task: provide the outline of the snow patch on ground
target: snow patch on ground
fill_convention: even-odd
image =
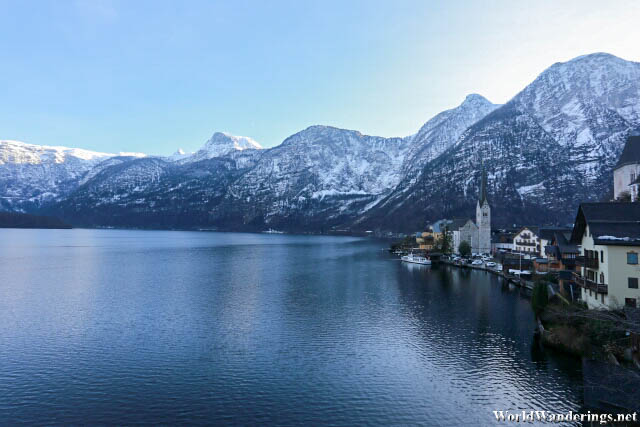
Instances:
[[[518,187],[517,191],[521,197],[522,197],[531,193],[537,192],[539,190],[543,190],[545,189],[544,184],[545,183],[541,182],[540,183],[532,185]]]

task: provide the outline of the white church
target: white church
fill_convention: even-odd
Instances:
[[[457,230],[453,229],[453,247],[457,253],[459,246],[462,241],[466,241],[470,244],[472,253],[485,254],[491,253],[491,209],[488,201],[486,188],[487,182],[486,172],[483,167],[479,198],[477,202],[476,211],[476,219],[475,223],[469,219],[461,226]]]

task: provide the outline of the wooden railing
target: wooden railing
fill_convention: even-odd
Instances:
[[[588,268],[594,269],[598,269],[599,267],[599,259],[594,257],[595,258],[588,258],[583,256],[580,256],[576,257],[576,265]]]
[[[582,287],[602,294],[608,294],[608,284],[599,284],[591,280],[587,279],[583,277],[577,273],[574,273],[574,279],[577,284]]]

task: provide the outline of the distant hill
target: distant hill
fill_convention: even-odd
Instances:
[[[33,228],[56,229],[68,229],[72,228],[71,226],[54,217],[34,215],[14,212],[4,212],[0,211],[0,228]]]

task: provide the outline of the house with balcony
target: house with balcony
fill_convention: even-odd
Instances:
[[[573,301],[581,295],[581,290],[575,281],[574,274],[576,267],[576,260],[580,253],[580,251],[577,245],[570,243],[571,235],[571,231],[568,231],[560,229],[554,232],[550,242],[544,248],[545,253],[548,264],[548,271],[557,275],[558,280],[559,290],[565,297]]]
[[[448,232],[448,228],[452,221],[445,219],[441,219],[428,226],[426,231],[420,232],[416,234],[416,242],[421,250],[432,251],[443,238],[446,232]]]
[[[555,237],[556,233],[566,233],[569,239],[573,228],[559,227],[539,227],[538,235],[540,239],[541,255],[545,256],[545,247],[551,244]]]
[[[522,227],[515,235],[513,238],[513,252],[526,253],[534,255],[537,254],[541,254],[541,242],[538,234],[539,230],[538,227]]]
[[[624,203],[610,202],[608,203],[584,203],[580,205],[571,237],[570,243],[580,246],[580,254],[576,259],[575,282],[581,287],[581,297],[587,304],[590,309],[620,309],[624,307],[640,307],[640,266],[639,262],[640,246],[640,203]]]
[[[416,241],[421,250],[431,251],[435,246],[437,242],[441,237],[441,233],[435,233],[431,229],[421,233],[420,237],[416,237]]]
[[[549,271],[556,272],[565,270],[570,271],[575,271],[576,259],[580,253],[578,246],[574,244],[570,243],[571,235],[571,231],[559,230],[554,232],[550,242],[544,246],[545,255],[549,263]]]

